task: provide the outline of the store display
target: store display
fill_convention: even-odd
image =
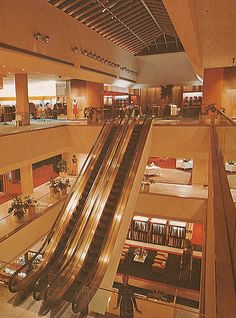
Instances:
[[[151,227],[150,238],[149,242],[152,243],[160,244],[161,245],[165,245],[166,239],[166,228],[167,220],[155,218],[151,218],[150,221]]]
[[[133,219],[131,226],[131,230],[129,231],[129,235],[130,235],[129,239],[141,241],[146,242],[148,241],[149,225],[149,218],[140,216],[135,216]]]
[[[202,105],[202,92],[184,92],[183,95],[182,115],[184,117],[198,117],[201,111]]]
[[[169,221],[165,219],[157,218],[151,218],[140,216],[135,216],[132,221],[128,232],[127,239],[156,244],[161,245],[167,245],[173,247],[180,248],[184,248],[186,238],[191,239],[193,226],[192,223],[183,222],[175,221]]]
[[[186,237],[186,222],[170,221],[169,224],[169,234],[168,245],[170,246],[182,248]]]

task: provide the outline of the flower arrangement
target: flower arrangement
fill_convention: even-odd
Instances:
[[[49,184],[50,188],[52,188],[54,193],[56,193],[60,191],[60,180],[55,180],[51,179],[50,182],[50,186]]]
[[[36,200],[29,195],[28,195],[24,197],[24,202],[23,200],[24,204],[24,208],[27,209],[31,206],[35,206],[35,205],[37,202],[37,200]]]
[[[11,214],[15,215],[18,219],[20,221],[24,218],[25,210],[25,204],[21,196],[17,196],[16,198],[13,198],[12,202],[9,208],[8,209],[8,213]]]
[[[67,162],[63,159],[59,161],[57,165],[57,170],[58,168],[59,172],[66,172],[67,170]]]
[[[59,182],[59,188],[62,190],[68,187],[69,185],[70,187],[70,183],[69,179],[60,179]]]

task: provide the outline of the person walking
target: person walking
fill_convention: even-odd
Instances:
[[[142,314],[142,312],[138,309],[135,297],[131,287],[128,283],[129,277],[127,276],[123,276],[122,281],[123,279],[123,283],[119,289],[119,290],[116,307],[113,309],[118,309],[119,305],[120,307],[120,318],[133,318],[134,316],[134,307],[136,312]]]

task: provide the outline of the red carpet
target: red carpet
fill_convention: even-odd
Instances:
[[[156,165],[162,168],[170,168],[175,169],[176,167],[176,158],[169,158],[153,157],[149,157],[148,161],[148,165],[149,164],[153,162]]]
[[[192,244],[195,245],[203,245],[203,224],[200,224],[194,223],[193,230]]]
[[[56,178],[58,175],[59,174],[54,171],[53,170],[53,166],[51,163],[50,165],[46,165],[39,168],[33,170],[33,186],[34,188],[49,181],[52,178]]]
[[[50,165],[46,165],[39,168],[37,168],[33,170],[33,186],[34,188],[47,182],[52,178],[55,178],[59,175],[54,171],[53,170],[53,166],[51,163]],[[4,195],[0,197],[0,204],[2,204],[21,194],[21,182],[13,183],[9,181],[6,176],[4,183],[4,187],[5,191]]]

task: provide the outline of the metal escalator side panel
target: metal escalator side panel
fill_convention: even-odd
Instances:
[[[45,265],[46,267],[45,262],[41,262],[37,268],[37,272],[35,268],[22,280],[18,280],[18,274],[26,268],[31,265],[36,256],[14,273],[10,280],[9,285],[9,290],[12,292],[16,292],[29,286],[40,274],[40,271],[44,269]],[[72,216],[64,209],[62,209],[49,234],[40,249],[40,252],[47,246],[51,245],[52,250],[55,249],[56,240],[54,239],[55,237],[58,239],[65,228],[66,222]],[[94,157],[94,153],[101,151],[102,145],[102,139],[104,143],[105,136],[108,135],[112,125],[106,125],[102,131],[98,140],[94,147],[94,151],[90,155],[91,159],[87,166],[93,165],[95,161]],[[75,191],[69,196],[69,202],[73,198]],[[80,189],[82,184],[80,180]],[[86,180],[86,173],[84,178]]]
[[[105,258],[107,257],[103,258],[103,262],[107,262],[107,258]],[[97,254],[97,257],[99,257],[99,251]],[[84,278],[87,279],[89,278],[87,277],[88,275]],[[88,265],[86,270],[88,271]],[[103,218],[104,214],[104,212],[102,216]],[[94,244],[94,241],[91,243]],[[79,278],[82,279],[82,277]],[[80,301],[82,301],[81,298]],[[86,260],[85,263],[86,265]],[[82,269],[83,271],[83,266]],[[112,187],[113,189],[113,186]],[[106,215],[105,216],[106,218]],[[96,236],[96,233],[95,234]],[[96,259],[95,260],[96,262]],[[84,267],[84,264],[83,265]],[[92,271],[92,268],[91,269]]]
[[[73,229],[75,229],[76,225],[80,225],[80,229],[84,229],[83,228],[86,224],[86,218],[88,218],[89,213],[83,213],[83,208],[88,202],[88,198],[84,198],[84,203],[81,207],[81,211],[80,211],[79,215],[74,214],[72,220],[71,218],[72,224],[72,228],[71,226],[71,222],[68,223],[68,229],[69,227],[68,235],[65,233],[62,238],[63,240],[67,240],[66,245],[60,256],[57,261],[55,267],[53,263],[52,266],[48,266],[47,270],[44,271],[44,273],[39,279],[36,283],[33,292],[33,296],[37,301],[38,299],[38,291],[41,290],[41,285],[43,284],[44,286],[44,281],[47,280],[47,276],[49,272],[50,271],[54,272],[59,268],[63,266],[63,265],[69,257],[72,249],[71,250],[71,245],[70,245],[73,240],[75,234],[77,235],[81,234],[79,232],[73,233]],[[94,187],[96,187],[96,180],[98,179],[98,175],[97,175],[94,180],[92,185],[91,186],[90,191],[92,192]],[[109,148],[111,147],[110,142],[105,150],[105,155],[108,151],[109,153]],[[98,168],[99,166],[98,173],[99,175],[99,170],[103,166],[99,163]],[[115,138],[114,134],[108,137]],[[116,132],[117,128],[116,129],[112,132]],[[74,216],[76,216],[76,219],[74,219]],[[59,246],[60,244],[60,240],[58,244]],[[51,272],[49,276],[52,276]],[[88,186],[86,185],[85,189]],[[96,166],[97,164],[98,162],[96,162]],[[105,157],[101,158],[104,159]]]
[[[126,204],[128,200],[129,194],[129,189],[131,188],[136,172],[143,147],[149,130],[151,125],[150,120],[145,125],[139,139],[133,162],[132,160],[131,168],[128,173],[128,177],[127,177],[122,190],[121,198],[118,204],[112,221],[109,229],[106,235],[106,240],[99,258],[98,262],[95,267],[94,272],[91,268],[91,274],[87,281],[85,280],[83,286],[87,286],[88,292],[90,296],[90,300],[94,295],[96,291],[99,287],[104,276],[109,263],[110,257],[116,240],[117,234],[120,228],[121,221],[122,215],[124,212]],[[74,304],[72,304],[72,308],[81,309],[81,305],[83,302],[83,295],[79,290],[79,293],[74,295]]]
[[[78,228],[78,231],[75,238],[73,248],[71,245],[70,250],[70,252],[75,250],[78,244],[77,245],[78,240],[82,241],[83,243],[83,239],[81,239],[82,235],[82,233],[85,237],[89,234],[85,231],[91,232],[87,229],[87,227],[86,223],[83,223],[83,226]],[[55,290],[57,289],[55,280],[53,284],[54,286],[53,290],[48,288],[46,298],[47,301],[52,301],[53,303],[53,294],[55,294]],[[58,287],[59,287],[60,297],[61,297],[62,290],[60,290],[61,285],[64,286],[64,285],[68,285],[67,281],[67,277],[64,278],[66,279],[60,279],[59,282],[60,283]],[[90,203],[90,207],[88,204],[87,208],[91,210],[88,212],[87,210],[87,216],[89,216],[93,210],[94,199],[92,199]],[[109,158],[107,159],[108,163],[104,162],[104,171],[108,170],[110,163],[111,165]],[[66,267],[68,275],[69,275],[70,277],[72,272],[74,275],[74,271],[70,270],[69,271]],[[99,180],[100,184],[100,188],[102,186],[104,181],[104,178]],[[115,151],[117,146],[113,148],[111,154],[112,156]],[[97,196],[99,193],[99,187],[96,191],[95,195]],[[81,253],[82,257],[85,254]],[[85,226],[86,224],[86,228],[85,230]],[[81,265],[77,267],[79,268]],[[118,140],[117,143],[118,145]],[[80,250],[81,252],[81,247]],[[73,276],[72,279],[73,281]]]

